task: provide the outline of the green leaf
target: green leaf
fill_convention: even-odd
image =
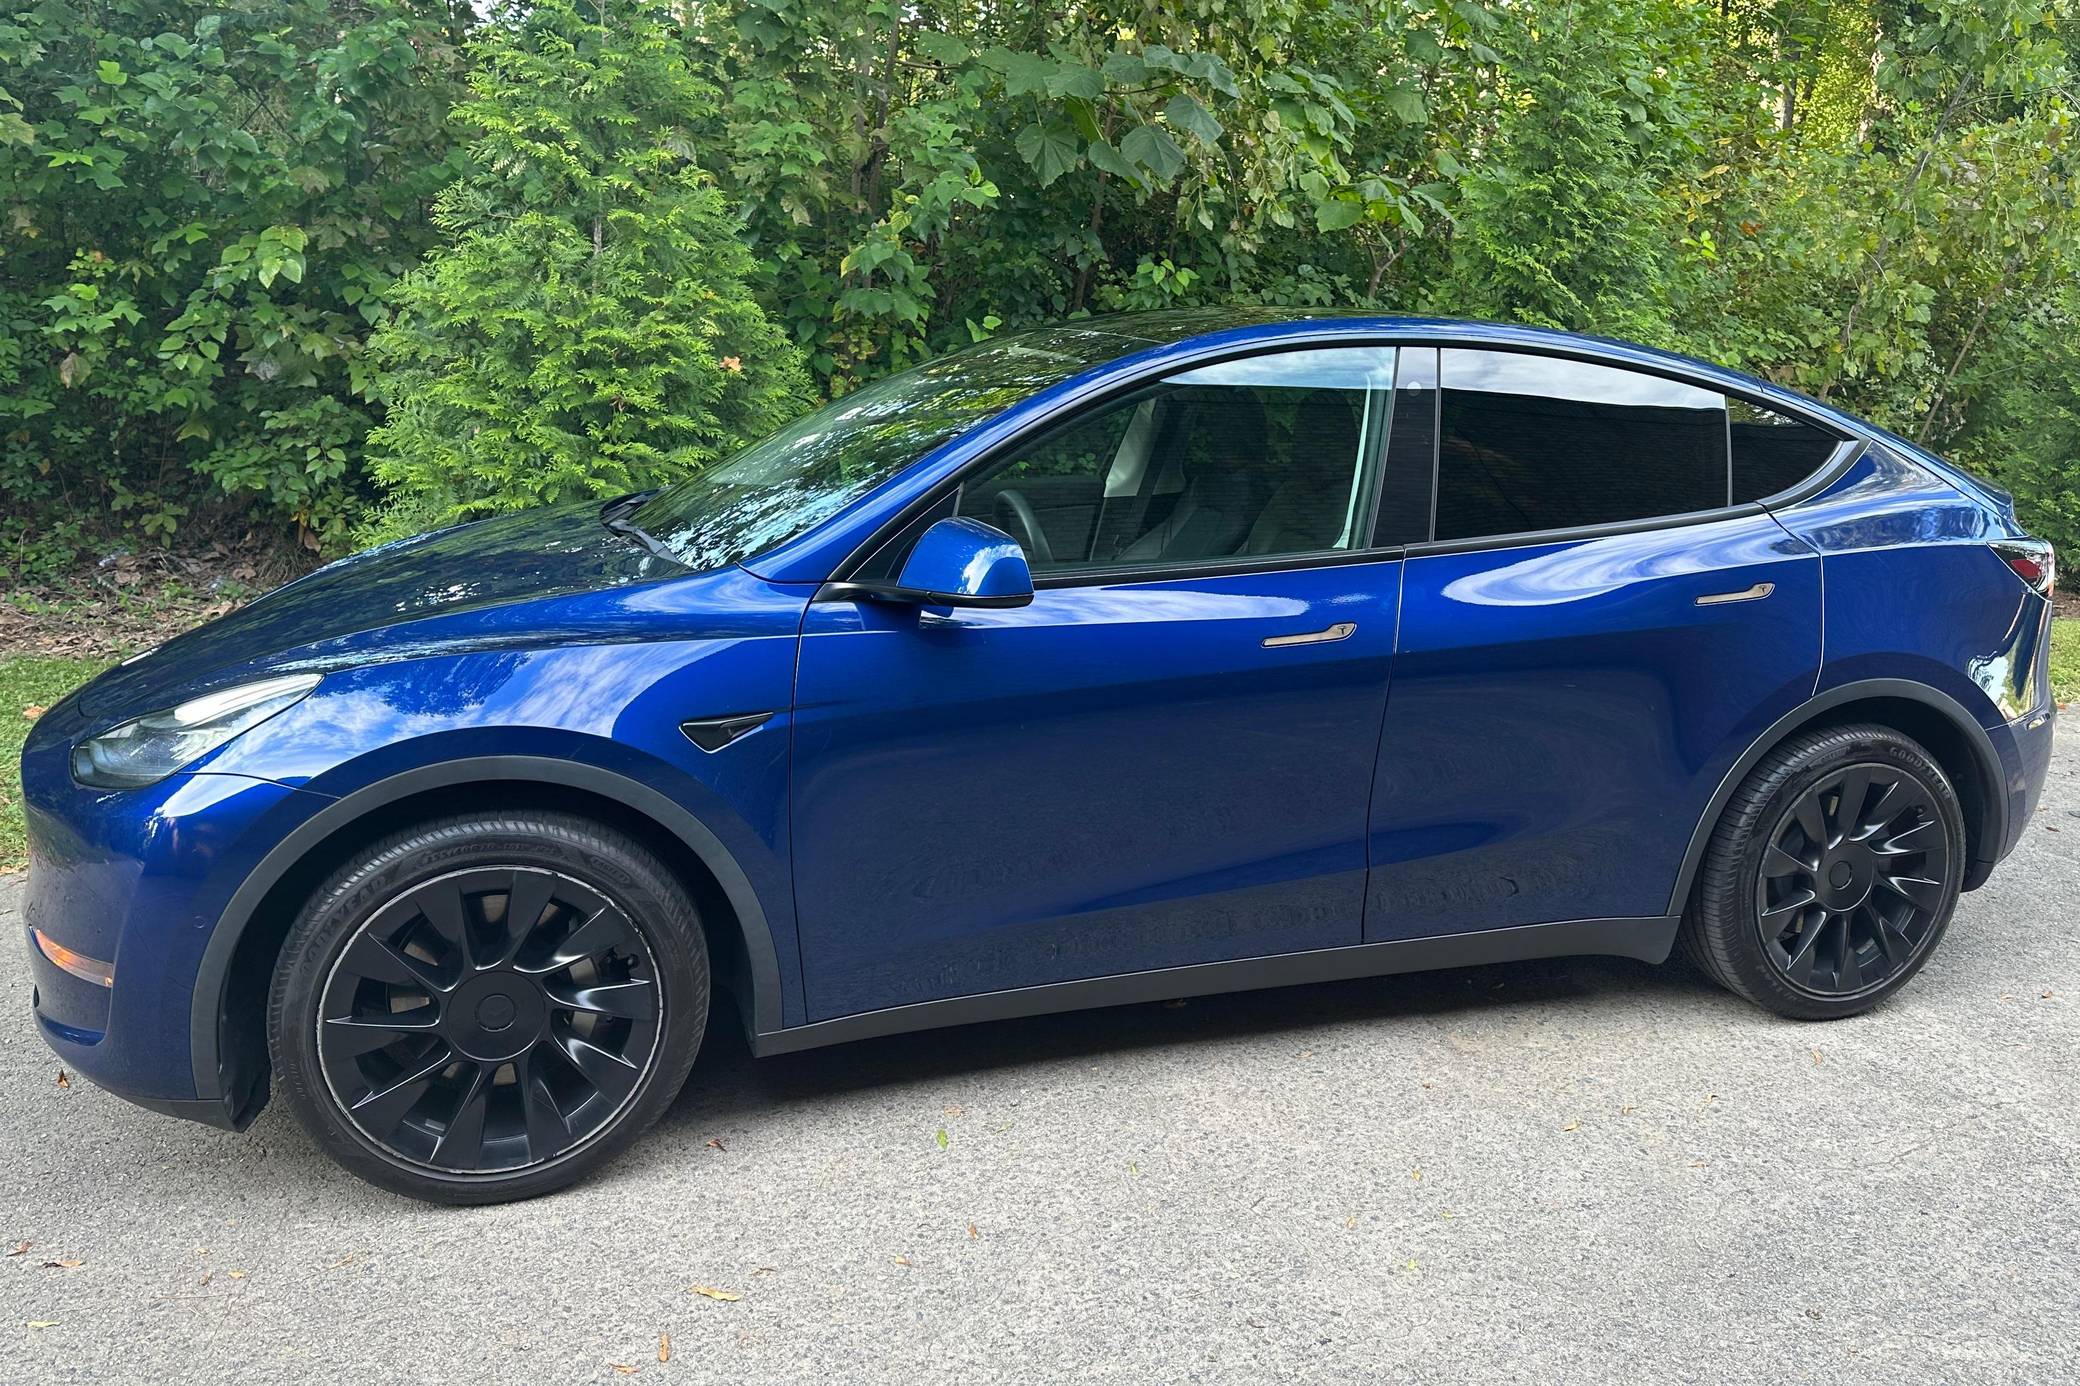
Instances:
[[[1181,149],[1168,133],[1153,125],[1143,124],[1130,131],[1119,143],[1119,149],[1127,158],[1148,170],[1158,182],[1167,183],[1183,170],[1186,160]]]
[[[1222,133],[1222,126],[1197,99],[1187,94],[1178,94],[1164,108],[1164,118],[1171,124],[1190,132],[1204,143],[1212,144],[1219,140]]]
[[[1320,232],[1329,233],[1348,228],[1364,218],[1365,205],[1354,197],[1345,196],[1336,198],[1318,207],[1316,217],[1317,228]]]
[[[1086,100],[1094,100],[1102,96],[1106,90],[1104,79],[1097,70],[1074,64],[1065,64],[1048,80],[1047,89],[1050,95],[1060,98],[1080,98]]]
[[[1128,180],[1138,186],[1142,182],[1140,170],[1116,148],[1107,141],[1093,141],[1086,150],[1086,157],[1093,166],[1108,173]]]
[[[948,66],[957,66],[967,62],[973,52],[968,45],[957,38],[932,30],[919,30],[913,36],[913,40],[919,51],[932,60]]]
[[[1420,93],[1410,87],[1396,87],[1387,91],[1383,98],[1390,111],[1405,124],[1422,124],[1426,119],[1426,112]]]
[[[1043,122],[1036,122],[1025,127],[1015,138],[1016,151],[1036,170],[1042,187],[1048,186],[1076,164],[1077,144],[1074,128],[1066,121],[1058,116]]]
[[[128,78],[120,63],[112,60],[100,60],[97,65],[98,74],[101,81],[109,86],[122,86],[127,82]]]

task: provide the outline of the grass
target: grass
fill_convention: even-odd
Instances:
[[[19,770],[20,751],[34,720],[29,711],[49,706],[107,666],[109,660],[96,657],[0,656],[0,872],[15,871],[27,863]]]
[[[2080,699],[2080,617],[2053,620],[2050,667],[2055,700],[2062,705]]]

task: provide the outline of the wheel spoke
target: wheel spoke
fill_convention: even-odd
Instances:
[[[346,973],[391,985],[412,988],[426,988],[436,993],[447,990],[439,969],[392,945],[372,932],[365,930],[354,938],[342,955],[339,968]]]
[[[657,1012],[656,987],[650,982],[639,978],[624,982],[603,984],[584,987],[566,986],[551,986],[546,989],[553,1005],[576,1011],[592,1012],[625,1019],[644,1020],[654,1018]]]
[[[498,927],[487,931],[478,966],[487,968],[507,965],[517,956],[551,902],[555,879],[544,872],[520,871],[515,874]]]
[[[1896,875],[1888,875],[1880,877],[1887,888],[1919,909],[1933,911],[1941,904],[1942,886],[1938,881],[1917,876]]]
[[[1762,867],[1763,875],[1772,878],[1781,878],[1786,876],[1810,874],[1814,867],[1779,845],[1772,845],[1765,853]]]
[[[1881,789],[1876,799],[1866,807],[1866,821],[1883,826],[1888,824],[1902,812],[1914,796],[1905,779],[1894,779]]]
[[[425,1007],[426,1017],[421,1019],[416,1012],[404,1012],[393,1016],[349,1017],[330,1017],[324,1020],[320,1041],[321,1050],[334,1059],[350,1059],[382,1049],[405,1037],[430,1033],[438,1026],[436,1008]]]
[[[1912,955],[1913,946],[1902,930],[1879,909],[1873,907],[1869,910],[1873,920],[1873,934],[1880,949],[1892,969],[1896,969],[1904,965]]]
[[[1851,925],[1851,916],[1847,914],[1829,916],[1839,921],[1840,940],[1835,979],[1836,989],[1843,992],[1854,990],[1862,984],[1862,973]]]
[[[472,1169],[482,1163],[483,1138],[490,1093],[498,1066],[479,1062],[469,1076],[468,1083],[435,1147],[432,1157],[433,1162],[454,1169]]]
[[[1876,843],[1873,849],[1880,856],[1904,855],[1926,850],[1941,839],[1941,824],[1931,817],[1920,822]]]
[[[516,1062],[516,1076],[519,1080],[527,1134],[530,1161],[544,1161],[559,1152],[570,1142],[571,1132],[567,1120],[557,1106],[540,1068],[543,1049],[538,1046]]]
[[[453,1060],[452,1050],[444,1043],[440,1043],[430,1058],[412,1066],[385,1086],[374,1090],[351,1106],[350,1113],[367,1129],[386,1133],[394,1130],[409,1110],[425,1092],[436,1074]]]
[[[475,941],[468,917],[468,906],[458,882],[450,878],[429,882],[413,893],[412,902],[435,932],[452,947],[461,964],[460,971],[465,976],[476,967]]]
[[[1794,809],[1796,819],[1813,847],[1823,849],[1830,845],[1831,840],[1818,798],[1809,794],[1802,797]]]
[[[1814,904],[1818,896],[1808,889],[1801,897],[1783,903],[1762,912],[1761,917],[1767,936],[1777,936],[1794,921],[1796,917]],[[1767,933],[1773,924],[1775,933]]]
[[[531,960],[516,964],[516,970],[536,974],[556,971],[583,959],[596,957],[627,945],[629,929],[624,917],[612,908],[602,908],[583,923],[544,960]]]
[[[576,1034],[567,1033],[556,1035],[555,1040],[561,1051],[584,1076],[611,1102],[618,1103],[635,1085],[642,1073],[639,1067]]]
[[[1838,840],[1854,837],[1862,823],[1866,798],[1872,776],[1871,768],[1859,765],[1847,771],[1842,778],[1835,814],[1836,836]]]

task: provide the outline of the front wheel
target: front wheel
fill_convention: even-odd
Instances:
[[[401,1194],[443,1203],[489,1203],[537,1196],[574,1182],[628,1146],[662,1114],[686,1079],[705,1028],[710,989],[708,956],[694,904],[670,871],[639,843],[603,825],[568,815],[532,812],[451,818],[414,827],[357,854],[315,892],[292,927],[277,968],[267,1016],[273,1067],[300,1122],[331,1156],[357,1176]]]
[[[1966,864],[1963,816],[1955,791],[1939,765],[1917,742],[1883,725],[1851,725],[1798,736],[1766,757],[1735,792],[1713,833],[1683,929],[1689,952],[1720,985],[1779,1014],[1798,1019],[1832,1019],[1861,1013],[1891,995],[1925,964],[1953,914]]]

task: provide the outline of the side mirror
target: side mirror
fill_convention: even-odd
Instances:
[[[849,593],[879,600],[927,606],[998,608],[1022,607],[1031,603],[1034,591],[1028,561],[1019,543],[1007,533],[972,518],[954,517],[936,521],[919,537],[895,582],[848,584]]]

